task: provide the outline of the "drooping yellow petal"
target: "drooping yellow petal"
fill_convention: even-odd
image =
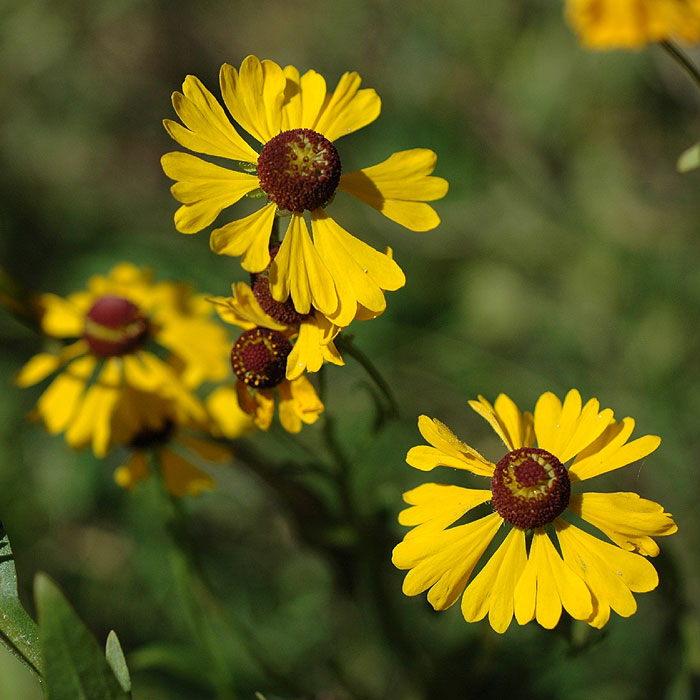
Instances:
[[[82,356],[70,363],[63,372],[56,377],[39,399],[37,403],[37,410],[43,419],[48,431],[53,434],[60,433],[69,425],[78,407],[86,385],[87,381],[93,372],[97,362],[94,356]]]
[[[74,303],[72,299],[65,299],[53,294],[42,294],[39,298],[39,305],[42,310],[41,325],[43,332],[52,337],[61,338],[76,338],[82,336],[84,329],[84,314],[88,310]]]
[[[171,450],[165,447],[159,450],[163,480],[167,491],[177,498],[187,495],[195,496],[205,490],[214,488],[215,482],[207,473],[193,465]]]
[[[225,386],[220,386],[211,393],[205,401],[206,407],[222,434],[229,439],[237,438],[251,429],[251,414],[254,410],[246,412],[239,402],[238,393],[233,387]]]
[[[338,294],[340,304],[336,313],[330,317],[333,323],[341,327],[348,326],[355,317],[358,309],[358,304],[378,314],[386,308],[383,290],[393,291],[405,285],[405,274],[390,256],[381,253],[353,236],[341,227],[322,210],[318,209],[311,214],[315,247],[334,280]]]
[[[179,152],[170,152],[161,157],[161,164],[165,174],[176,182],[170,189],[176,200],[184,204],[175,212],[175,223],[177,230],[183,233],[196,233],[213,222],[222,210],[240,200],[243,196],[259,187],[259,181],[257,176],[235,171],[207,162],[196,156]]]
[[[123,488],[132,491],[137,484],[148,476],[149,470],[145,455],[143,451],[137,450],[131,456],[126,464],[116,469],[113,476],[116,483]]]
[[[442,178],[431,176],[435,166],[437,157],[435,153],[426,149],[413,149],[394,154],[384,162],[374,166],[340,176],[339,188],[359,199],[391,219],[413,231],[425,231],[433,229],[439,224],[440,220],[436,212],[424,202],[437,200],[444,196],[448,189],[448,182]]]
[[[381,100],[373,89],[359,89],[361,78],[356,72],[343,74],[340,79],[333,93],[326,100],[316,122],[311,128],[325,136],[329,141],[334,141],[365,126],[373,121],[378,117],[381,110]]]
[[[270,292],[277,301],[284,301],[291,296],[295,309],[302,314],[310,313],[311,305],[328,317],[338,309],[338,298],[333,278],[324,264],[313,244],[303,217],[297,214],[292,214],[290,223],[281,245],[271,265],[269,274]]]
[[[488,612],[490,625],[497,633],[504,633],[511,623],[514,612],[514,594],[516,585],[526,565],[527,560],[524,531],[513,527],[504,541],[479,573],[466,588],[462,600],[462,612],[466,622],[473,622],[483,619]]]
[[[610,424],[613,418],[613,412],[609,409],[599,410],[599,402],[595,399],[591,399],[582,407],[581,396],[577,390],[573,389],[568,392],[563,405],[555,395],[549,392],[542,395],[536,405],[534,417],[538,446],[552,453],[564,464],[595,441]]]
[[[415,528],[405,535],[408,538],[419,535],[428,530],[442,530],[451,525],[473,508],[492,499],[490,490],[470,489],[451,485],[428,483],[404,493],[403,500],[412,506],[400,511],[398,518],[399,524]]]
[[[214,253],[236,257],[242,256],[241,266],[249,272],[262,272],[270,262],[269,243],[277,206],[272,201],[259,210],[241,219],[236,220],[212,231],[210,239],[210,246]]]
[[[224,101],[234,120],[256,139],[262,143],[266,143],[280,132],[282,103],[284,98],[286,79],[280,66],[269,60],[260,61],[257,57],[250,55],[244,59],[239,72],[229,64],[224,64],[220,71],[220,86]]]
[[[475,450],[458,439],[447,426],[436,419],[423,415],[419,417],[418,426],[422,436],[432,446],[418,446],[410,449],[406,458],[407,464],[423,471],[428,471],[438,466],[447,466],[467,470],[479,475],[491,477],[495,466],[486,460]]]
[[[554,629],[561,616],[563,606],[574,619],[587,620],[593,612],[592,597],[584,581],[578,576],[562,560],[543,528],[537,528],[534,534],[526,567],[516,586],[514,594],[516,620],[522,625],[536,618],[538,623],[547,629]]]
[[[183,83],[183,93],[175,92],[172,96],[173,107],[185,127],[168,118],[163,122],[167,132],[180,145],[192,151],[209,155],[223,157],[243,162],[256,163],[258,155],[242,138],[232,125],[218,101],[196,76],[188,75]]]
[[[594,610],[592,616],[588,621],[592,626],[603,627],[609,618],[609,609],[613,610],[623,617],[628,617],[636,611],[637,605],[632,592],[645,592],[654,589],[658,584],[658,576],[652,564],[641,555],[632,553],[602,541],[590,535],[558,517],[554,523],[564,560],[587,584],[594,598]]]
[[[286,378],[291,381],[301,376],[304,371],[315,372],[319,370],[325,360],[338,365],[344,365],[344,362],[332,343],[323,345],[322,331],[315,317],[311,317],[301,323],[299,329],[299,334],[287,359],[286,372]]]
[[[632,418],[626,417],[619,423],[612,421],[599,437],[585,449],[579,453],[569,469],[569,475],[572,482],[588,479],[622,467],[639,460],[645,457],[657,449],[661,442],[661,438],[657,436],[647,435],[627,443],[636,423]]]
[[[297,69],[292,66],[287,66],[284,70],[287,81],[285,91],[284,102],[282,108],[282,130],[290,130],[298,128],[306,128],[313,129],[321,109],[326,99],[326,83],[324,77],[312,70],[307,71],[301,78]]]
[[[428,599],[434,609],[441,610],[450,607],[461,595],[473,570],[503,522],[502,517],[495,513],[474,522],[440,531],[432,530],[422,530],[420,534],[406,538],[393,549],[392,561],[398,569],[410,569],[404,580],[402,589],[405,594],[411,596],[419,594],[430,588]]]
[[[227,323],[238,326],[243,329],[248,330],[258,326],[282,332],[289,332],[289,327],[285,324],[277,321],[264,312],[249,286],[245,282],[232,283],[233,296],[228,298],[220,297],[210,297],[210,302],[214,304],[216,310],[221,319]]]
[[[585,46],[596,49],[613,49],[617,48],[632,49],[639,48],[648,43],[657,42],[667,39],[681,38],[689,42],[697,42],[700,38],[700,2],[696,0],[567,0],[566,10],[567,18]]]
[[[279,396],[279,415],[281,424],[288,432],[295,433],[300,431],[303,423],[310,424],[314,423],[323,411],[324,407],[313,386],[306,377],[302,375],[291,382],[284,380],[277,388]]]
[[[15,383],[21,387],[27,387],[38,383],[57,370],[57,369],[76,357],[87,352],[87,345],[81,340],[62,349],[59,354],[41,353],[37,354],[26,363],[14,378]]]
[[[472,409],[488,422],[510,451],[533,444],[533,438],[532,417],[530,413],[521,414],[514,402],[504,394],[499,394],[493,407],[483,396],[479,395],[477,401],[468,401]]]
[[[660,548],[651,537],[665,536],[675,533],[678,529],[670,514],[665,512],[660,504],[641,498],[638,494],[629,492],[605,493],[586,492],[572,495],[568,507],[575,513],[602,531],[618,546],[629,551],[636,551],[647,556],[657,556]]]

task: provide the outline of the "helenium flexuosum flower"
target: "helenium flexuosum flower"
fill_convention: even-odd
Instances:
[[[373,89],[360,89],[361,79],[357,73],[344,73],[333,92],[327,92],[324,77],[312,70],[300,75],[298,69],[248,55],[239,70],[225,63],[220,69],[220,84],[223,100],[234,121],[263,146],[259,152],[251,147],[234,127],[219,102],[195,76],[186,77],[181,93],[173,93],[173,105],[183,124],[165,119],[166,130],[178,144],[196,153],[229,159],[237,169],[223,167],[186,153],[172,151],[161,158],[165,174],[176,182],[170,190],[182,206],[175,212],[175,228],[184,233],[196,233],[212,223],[223,210],[258,189],[268,202],[254,213],[213,230],[210,245],[216,253],[239,257],[247,272],[262,272],[270,262],[269,244],[275,217],[282,209],[291,213],[279,252],[271,264],[269,279],[273,296],[281,302],[291,296],[295,308],[304,315],[315,308],[337,326],[346,327],[363,307],[376,315],[385,309],[384,291],[398,289],[406,282],[402,271],[389,255],[380,253],[342,228],[326,210],[337,189],[356,197],[407,228],[420,232],[435,228],[440,220],[428,202],[443,197],[447,190],[447,181],[431,176],[437,159],[434,152],[420,148],[395,153],[382,163],[355,172],[343,173],[334,141],[373,122],[379,114],[382,103]],[[304,214],[310,217],[313,239],[309,234]]]
[[[596,398],[583,405],[578,391],[570,390],[563,403],[550,391],[540,396],[533,414],[520,412],[511,399],[501,393],[493,406],[482,397],[469,405],[490,424],[509,450],[495,465],[459,439],[441,422],[421,415],[418,428],[429,445],[410,449],[406,461],[424,472],[439,466],[459,468],[490,479],[490,489],[473,489],[434,483],[425,484],[403,494],[410,507],[400,513],[399,522],[413,528],[393,551],[393,562],[399,569],[409,569],[402,588],[408,596],[428,591],[428,600],[437,610],[448,608],[462,596],[462,616],[471,623],[487,616],[494,631],[505,632],[514,616],[521,625],[534,619],[548,629],[556,625],[564,608],[572,617],[600,628],[607,624],[611,609],[625,617],[637,611],[633,592],[651,591],[659,583],[656,571],[646,557],[660,553],[652,537],[672,534],[678,527],[660,505],[629,492],[599,493],[577,489],[577,484],[641,459],[657,449],[661,438],[647,435],[628,442],[636,422],[628,417],[617,423],[610,409],[601,410]],[[475,577],[471,575],[487,548],[504,524],[509,526],[505,538]],[[465,524],[453,525],[472,509],[491,500],[495,512]],[[571,522],[571,512],[610,540],[590,534]],[[532,532],[532,539],[528,553],[525,534]],[[557,551],[550,535],[554,535],[561,551]]]

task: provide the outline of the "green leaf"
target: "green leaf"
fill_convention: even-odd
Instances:
[[[106,647],[106,657],[107,661],[123,690],[128,693],[131,691],[131,680],[125,657],[120,643],[115,631],[111,630],[107,638]]]
[[[0,640],[5,646],[37,675],[41,673],[41,653],[37,626],[20,603],[18,595],[16,572],[14,564],[14,558],[7,535],[1,523],[0,525]]]
[[[700,141],[683,152],[679,157],[677,163],[677,168],[679,172],[687,172],[696,169],[700,166]]]
[[[48,576],[40,573],[35,578],[34,590],[39,620],[40,639],[44,666],[44,689],[46,700],[128,700],[128,695],[121,687],[97,643],[58,588]]]

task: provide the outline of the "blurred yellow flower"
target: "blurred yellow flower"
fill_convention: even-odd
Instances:
[[[649,43],[678,38],[687,42],[697,42],[700,38],[700,0],[566,0],[566,15],[571,25],[585,46],[596,49],[630,49],[639,48]]]
[[[645,557],[660,553],[652,537],[673,534],[678,527],[659,504],[639,497],[636,493],[570,493],[573,485],[641,459],[657,449],[661,438],[649,435],[627,442],[636,423],[629,417],[617,423],[610,409],[601,410],[595,398],[583,405],[578,391],[570,390],[563,403],[549,391],[539,398],[533,414],[521,413],[510,398],[501,393],[493,406],[482,397],[468,403],[489,423],[510,451],[495,465],[460,440],[441,422],[421,415],[418,426],[428,444],[410,449],[406,461],[412,466],[426,472],[440,465],[465,470],[491,479],[490,489],[473,489],[434,483],[425,484],[403,494],[410,507],[400,512],[399,523],[414,527],[393,551],[393,563],[400,569],[408,569],[402,589],[407,596],[428,591],[427,599],[437,611],[448,608],[462,595],[461,611],[468,622],[480,621],[488,614],[490,625],[499,633],[505,632],[514,616],[521,626],[534,619],[546,629],[556,626],[564,609],[573,617],[601,629],[608,621],[611,609],[626,618],[637,610],[633,592],[651,591],[659,584],[656,570]],[[507,535],[476,576],[469,581],[476,566],[494,537],[506,522],[510,526]],[[465,524],[453,525],[472,509],[490,501],[495,512]],[[579,528],[562,515],[570,512],[607,537],[614,545]],[[525,533],[533,531],[528,554]],[[555,547],[550,534],[555,534],[562,555]]]
[[[334,141],[373,122],[380,113],[381,101],[373,89],[359,89],[361,79],[357,73],[345,73],[332,93],[328,93],[324,77],[312,70],[300,76],[298,69],[247,56],[239,71],[226,63],[220,69],[220,87],[224,102],[235,122],[263,145],[259,153],[240,136],[217,100],[195,76],[186,76],[181,93],[173,93],[173,106],[183,124],[165,119],[165,129],[178,144],[196,153],[233,160],[241,170],[227,169],[186,153],[172,151],[161,158],[165,174],[177,182],[170,190],[182,205],[175,214],[175,228],[184,233],[196,233],[212,223],[222,211],[246,195],[258,193],[268,202],[255,212],[212,231],[211,246],[216,253],[242,257],[242,265],[248,272],[262,272],[271,261],[268,247],[277,211],[290,212],[290,222],[278,253],[271,266],[270,279],[273,298],[284,302],[290,295],[298,313],[309,314],[313,307],[338,326],[347,326],[356,314],[358,304],[378,314],[385,308],[384,290],[397,290],[406,282],[402,271],[390,256],[378,252],[343,229],[325,210],[338,189],[356,197],[407,228],[417,231],[431,230],[440,223],[436,212],[426,202],[444,197],[448,187],[446,180],[432,176],[437,156],[427,148],[397,152],[381,164],[343,175]],[[303,214],[309,211],[313,235],[312,240]]]
[[[175,402],[177,421],[205,421],[207,417],[204,407],[191,390],[206,380],[219,381],[229,375],[225,356],[228,340],[225,330],[211,318],[211,306],[202,295],[194,295],[188,285],[167,282],[153,283],[150,272],[122,262],[107,275],[90,277],[86,290],[68,295],[65,299],[52,294],[40,295],[39,303],[43,309],[41,324],[46,335],[53,338],[77,340],[56,352],[42,352],[32,358],[18,373],[15,381],[21,386],[34,385],[60,370],[39,399],[36,411],[52,434],[64,432],[67,442],[75,448],[90,444],[98,458],[106,454],[112,440],[113,416],[126,390],[133,389],[162,396]],[[166,362],[158,354],[168,355]]]

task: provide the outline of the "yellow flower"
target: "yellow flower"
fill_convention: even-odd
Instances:
[[[242,266],[249,272],[261,272],[271,262],[268,245],[278,209],[292,214],[279,251],[271,267],[270,278],[273,298],[284,302],[290,295],[297,310],[305,315],[314,307],[338,326],[347,326],[355,316],[358,304],[378,314],[385,308],[384,290],[396,290],[406,282],[402,271],[395,262],[345,231],[325,210],[338,188],[357,198],[403,226],[416,231],[428,231],[440,224],[437,214],[426,202],[441,198],[447,192],[447,181],[432,176],[437,156],[427,148],[397,152],[381,164],[343,175],[334,141],[373,122],[380,113],[381,101],[373,89],[359,89],[361,80],[357,73],[345,73],[332,93],[327,92],[324,77],[312,70],[301,76],[296,68],[248,56],[239,71],[226,63],[220,69],[220,86],[224,102],[235,122],[263,145],[259,154],[237,132],[218,101],[195,76],[186,76],[181,93],[173,93],[173,105],[184,126],[172,120],[164,120],[165,129],[178,144],[194,152],[233,160],[243,171],[224,168],[187,153],[171,152],[161,158],[166,175],[177,182],[170,190],[182,205],[175,214],[175,227],[183,233],[196,233],[212,223],[222,211],[246,195],[258,192],[268,201],[261,209],[211,232],[211,247],[216,253],[242,257]],[[303,212],[310,212],[313,240],[309,234]]]
[[[153,283],[150,273],[126,262],[114,267],[108,276],[94,276],[89,281],[86,290],[71,294],[64,299],[52,294],[44,294],[38,300],[43,309],[42,328],[48,337],[77,340],[58,352],[43,352],[33,357],[18,373],[15,381],[21,386],[31,386],[61,370],[39,399],[36,411],[52,434],[64,432],[67,442],[75,448],[90,444],[98,458],[106,455],[112,439],[113,415],[127,387],[161,395],[176,402],[178,420],[206,420],[206,410],[190,390],[205,380],[220,381],[229,374],[225,354],[228,343],[226,331],[211,319],[211,307],[202,295],[193,295],[189,287],[167,282]],[[149,350],[149,346],[169,354],[168,363]]]
[[[231,438],[231,424],[236,430],[237,420],[231,421],[231,416],[241,409],[254,417],[256,425],[265,431],[269,428],[274,414],[276,393],[279,400],[279,417],[284,428],[291,433],[300,432],[303,423],[314,423],[324,408],[311,383],[303,374],[304,369],[316,372],[324,361],[344,364],[330,337],[323,339],[330,326],[322,316],[301,317],[290,303],[275,302],[265,294],[266,281],[262,275],[262,280],[256,280],[254,286],[260,288],[257,282],[262,282],[263,293],[256,293],[243,282],[232,284],[233,298],[211,298],[223,320],[244,330],[231,349],[230,356],[233,370],[238,378],[235,387],[222,386],[212,392],[206,402],[207,408],[223,435]],[[262,310],[259,297],[274,317]],[[293,347],[290,340],[295,338]]]
[[[649,435],[627,442],[635,426],[632,418],[615,421],[611,409],[600,410],[599,402],[592,398],[583,407],[579,392],[571,389],[563,403],[549,391],[539,398],[533,414],[520,412],[511,399],[501,393],[493,406],[482,397],[468,403],[489,423],[510,451],[495,465],[460,440],[441,422],[421,415],[418,426],[428,444],[409,450],[406,462],[425,472],[441,465],[465,470],[491,479],[490,489],[473,489],[434,483],[425,484],[403,494],[410,507],[400,512],[399,523],[414,527],[393,551],[393,562],[399,569],[409,569],[402,588],[407,596],[428,591],[427,599],[437,611],[448,608],[462,595],[462,614],[469,623],[487,616],[494,630],[503,634],[515,616],[520,625],[535,620],[546,629],[555,627],[564,609],[573,617],[601,629],[608,621],[611,609],[626,618],[637,610],[633,593],[653,590],[659,581],[656,571],[646,557],[660,553],[652,537],[673,534],[678,528],[661,506],[634,493],[571,492],[571,486],[644,458],[658,447],[661,438]],[[510,526],[504,539],[476,576],[471,578],[475,567],[504,523]],[[464,524],[453,525],[470,510],[491,500],[494,513]],[[572,513],[615,543],[606,542],[571,523],[563,514]],[[525,534],[531,530],[532,538],[528,554]],[[552,542],[551,534],[556,534],[561,556]]]
[[[567,18],[585,46],[596,49],[610,49],[621,48],[625,49],[640,48],[648,43],[677,38],[690,42],[697,42],[700,38],[700,0],[567,0],[566,9]]]

